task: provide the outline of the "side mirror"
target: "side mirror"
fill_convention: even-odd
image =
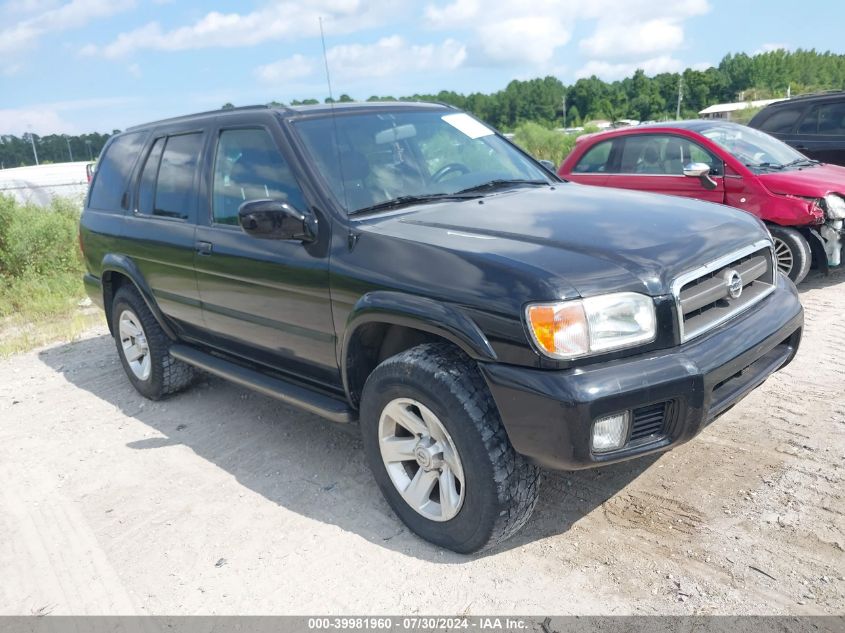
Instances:
[[[698,178],[705,189],[711,190],[716,188],[717,184],[710,176],[710,166],[705,163],[690,163],[683,166],[683,172],[684,176]]]
[[[276,239],[308,241],[314,241],[316,233],[316,222],[313,216],[302,213],[286,202],[267,199],[245,201],[238,209],[238,220],[243,231],[251,236],[262,239]]]
[[[683,169],[684,176],[699,178],[709,175],[710,167],[707,163],[689,163],[684,166]]]
[[[538,160],[539,164],[540,164],[550,172],[556,175],[556,166],[552,161],[543,159],[544,160]]]

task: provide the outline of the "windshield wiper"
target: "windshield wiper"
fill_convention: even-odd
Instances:
[[[468,199],[478,197],[476,196],[458,195],[464,192],[458,192],[457,194],[443,193],[399,196],[399,197],[355,210],[350,212],[349,215],[354,215],[398,208],[404,206],[450,199]]]
[[[477,192],[496,189],[516,185],[530,185],[535,186],[550,185],[550,181],[535,179],[496,179],[461,190],[457,192],[459,194]]]
[[[778,163],[762,162],[764,163],[745,163],[745,166],[753,168],[782,170],[787,165],[783,165]]]
[[[801,157],[783,165],[783,167],[788,167],[802,164],[813,165],[819,164],[821,162],[816,160],[805,157]]]

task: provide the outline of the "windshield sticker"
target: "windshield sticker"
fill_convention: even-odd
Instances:
[[[449,124],[464,134],[471,139],[475,139],[486,136],[493,135],[494,131],[465,113],[458,113],[443,116],[442,120]]]

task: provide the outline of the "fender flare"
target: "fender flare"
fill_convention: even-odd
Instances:
[[[106,281],[107,274],[113,272],[118,273],[128,278],[132,283],[161,327],[169,338],[176,340],[177,336],[158,306],[151,290],[137,266],[131,258],[125,255],[109,253],[103,259],[101,269],[101,280],[103,288],[103,299],[108,318],[108,325],[111,332],[111,298],[107,294],[110,290]]]
[[[473,359],[483,361],[495,361],[497,356],[487,337],[473,320],[454,306],[424,297],[393,291],[374,291],[361,296],[348,316],[341,347],[340,364],[344,389],[348,398],[352,403],[348,366],[350,345],[360,327],[372,323],[403,326],[433,334],[451,342]]]

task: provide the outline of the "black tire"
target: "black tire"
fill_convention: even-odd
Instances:
[[[128,378],[139,393],[152,400],[158,400],[185,388],[191,383],[195,375],[194,368],[170,356],[169,352],[171,341],[162,329],[142,298],[134,287],[124,286],[118,290],[113,300],[111,313],[112,323],[112,330],[120,359]],[[139,377],[131,367],[124,348],[120,331],[120,320],[124,313],[134,315],[136,324],[140,326],[145,337],[149,355],[149,375],[145,378]]]
[[[775,252],[778,268],[783,272],[796,284],[800,283],[808,275],[812,262],[812,252],[810,244],[802,234],[794,228],[770,225],[769,230],[775,242]]]
[[[508,438],[497,408],[476,364],[459,350],[445,343],[425,343],[383,361],[367,379],[362,395],[361,428],[366,455],[377,482],[386,500],[402,521],[419,536],[439,546],[464,554],[491,548],[517,532],[531,516],[538,498],[540,469],[515,452]],[[446,429],[459,455],[465,477],[463,502],[455,516],[445,521],[435,521],[424,516],[406,502],[391,479],[381,455],[379,439],[379,421],[385,406],[399,398],[414,399],[432,411]]]

